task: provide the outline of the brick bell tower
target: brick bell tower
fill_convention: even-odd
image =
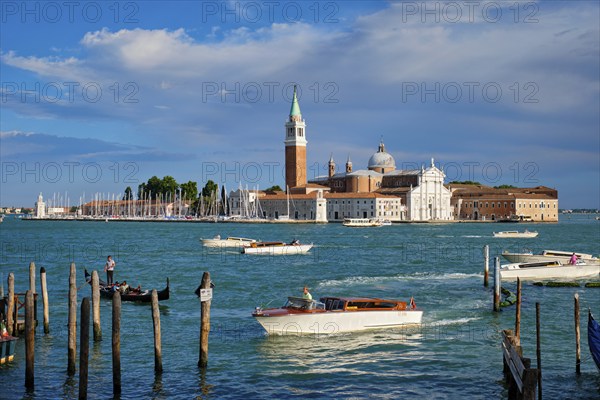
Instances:
[[[302,117],[297,97],[297,89],[294,85],[293,99],[288,120],[285,125],[286,129],[285,148],[285,165],[286,187],[292,188],[306,185],[307,181],[306,156],[306,149],[307,141],[305,137],[305,122]]]

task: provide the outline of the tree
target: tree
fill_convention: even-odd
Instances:
[[[213,193],[218,191],[218,184],[209,179],[202,190],[202,197],[206,198],[212,196]]]
[[[506,184],[502,184],[504,185],[495,186],[494,188],[499,189],[505,189],[516,188],[515,186]]]
[[[132,190],[130,186],[128,186],[125,190],[123,198],[123,200],[133,200],[133,195]]]
[[[180,186],[182,194],[184,200],[194,201],[196,200],[198,196],[198,192],[197,183],[192,181],[188,181],[187,183],[182,183]]]
[[[178,191],[179,187],[179,185],[175,179],[171,176],[165,176],[161,181],[159,194],[160,193],[164,195],[165,195],[169,193],[174,194]]]
[[[269,188],[265,189],[266,192],[277,191],[283,191],[279,185],[275,185]]]

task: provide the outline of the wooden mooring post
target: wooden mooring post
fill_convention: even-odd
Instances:
[[[500,311],[500,294],[501,288],[500,265],[500,261],[499,257],[495,257],[494,283],[494,288],[493,309],[496,313]]]
[[[77,326],[77,298],[76,275],[75,263],[70,263],[69,290],[69,297],[68,320],[68,366],[67,371],[69,375],[74,375],[76,371],[76,350],[77,334],[76,330]]]
[[[488,287],[489,285],[489,245],[485,245],[483,250],[484,256],[484,287]]]
[[[34,371],[35,349],[35,323],[34,308],[33,291],[27,290],[25,298],[25,330],[26,362],[25,385],[28,390],[34,389]]]
[[[101,341],[102,337],[101,325],[100,312],[100,302],[99,279],[98,273],[95,269],[92,273],[92,284],[91,288],[92,292],[92,298],[93,320],[93,341]]]
[[[7,330],[10,335],[16,335],[16,328],[17,324],[15,300],[14,279],[14,274],[9,272],[8,281],[8,291],[7,314]]]
[[[35,286],[36,288],[35,281],[35,264],[32,260],[29,265],[29,290],[33,291],[32,292],[32,293],[36,293]]]
[[[520,335],[521,315],[521,305],[522,295],[521,290],[522,288],[520,278],[517,278],[517,298],[516,305],[515,328],[515,339],[518,346],[520,346]]]
[[[506,377],[509,386],[508,399],[514,399],[531,400],[535,399],[539,370],[531,368],[531,360],[528,358],[523,358],[521,346],[517,345],[515,338],[511,330],[503,330],[502,335],[503,361],[505,379]]]
[[[541,350],[540,327],[540,303],[536,301],[536,357],[537,361],[536,366],[538,370],[538,400],[542,400],[542,378],[541,355]]]
[[[206,368],[208,361],[208,343],[210,328],[210,312],[211,300],[202,301],[202,298],[200,294],[201,306],[201,314],[200,337],[200,345],[198,366],[201,368]],[[210,285],[211,281],[209,272],[204,272],[201,283],[200,289],[210,289]]]
[[[0,300],[2,297],[3,299],[5,295],[4,292],[4,275],[1,271],[0,273]]]
[[[579,300],[579,296],[577,292],[574,296],[574,317],[575,327],[576,349],[576,374],[581,374],[581,357],[580,334],[580,317]]]
[[[120,348],[120,336],[121,302],[121,296],[118,290],[113,294],[112,303],[112,356],[113,378],[113,395],[118,397],[121,393],[121,371]]]
[[[158,300],[158,295],[156,289],[152,289],[152,317],[153,321],[154,341],[155,368],[155,373],[162,373],[163,370],[162,363],[161,332],[160,315]]]
[[[87,399],[88,369],[89,351],[89,332],[90,310],[90,301],[89,297],[84,297],[81,304],[80,323],[80,348],[79,383],[79,394],[78,398],[81,400]]]
[[[43,308],[43,325],[44,333],[47,334],[50,332],[49,325],[49,301],[47,288],[46,275],[46,271],[44,267],[40,267],[40,280],[42,296]]]

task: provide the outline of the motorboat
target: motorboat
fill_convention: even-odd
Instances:
[[[593,317],[591,310],[588,310],[588,342],[591,354],[598,369],[600,372],[600,326],[596,320]]]
[[[342,225],[349,227],[379,227],[384,224],[381,220],[374,218],[369,219],[367,218],[345,218]]]
[[[412,297],[409,305],[403,301],[373,298],[351,297],[321,297],[319,301],[297,297],[288,297],[287,301],[282,307],[264,309],[258,306],[252,314],[268,334],[284,335],[289,334],[297,335],[302,334],[327,334],[389,328],[421,324],[423,311],[418,309]]]
[[[231,247],[235,248],[239,248],[257,242],[255,239],[246,238],[238,237],[228,237],[224,239],[221,239],[220,234],[211,239],[200,239],[200,240],[204,247],[215,248]]]
[[[575,265],[564,263],[560,261],[552,261],[504,264],[500,266],[500,275],[502,280],[529,279],[574,279],[590,277],[600,277],[600,265],[589,265],[579,259]]]
[[[254,242],[244,246],[242,249],[242,254],[276,255],[284,255],[305,254],[313,247],[313,243],[307,244],[301,244],[298,240],[294,240],[290,243],[280,242]]]
[[[540,253],[536,254],[532,252],[528,252],[514,253],[505,251],[501,254],[504,258],[513,263],[526,263],[535,262],[558,261],[564,264],[568,263],[574,253],[580,261],[581,260],[587,264],[592,265],[596,265],[600,264],[600,259],[589,254],[574,252],[549,250],[545,250]]]
[[[495,237],[502,238],[532,238],[537,237],[538,233],[539,232],[526,230],[522,232],[516,231],[507,231],[493,232],[493,236]]]

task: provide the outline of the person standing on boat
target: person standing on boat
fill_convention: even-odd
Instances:
[[[574,253],[573,253],[570,259],[569,264],[574,265],[578,264],[577,263],[578,258],[576,254]]]
[[[312,300],[312,295],[311,295],[307,286],[306,285],[303,289],[303,295],[302,297],[303,299]]]
[[[109,285],[113,284],[113,277],[114,269],[116,264],[111,255],[108,255],[104,270],[107,274],[107,284]]]

